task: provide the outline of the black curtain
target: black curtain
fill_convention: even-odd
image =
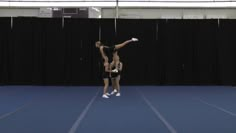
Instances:
[[[158,82],[160,82],[155,78],[158,78],[158,66],[156,65],[158,62],[157,48],[158,46],[157,39],[158,39],[156,30],[158,25],[156,21],[157,20],[141,20],[135,21],[131,19],[129,20],[119,20],[117,23],[117,37],[118,43],[121,43],[133,37],[139,38],[139,42],[133,42],[131,43],[119,50],[120,59],[123,63],[124,67],[121,78],[121,82],[125,84],[152,84]]]
[[[9,63],[8,67],[9,71],[9,83],[14,84],[26,84],[26,83],[31,81],[32,77],[33,67],[33,45],[34,47],[33,40],[33,28],[32,19],[30,18],[15,18],[13,22],[13,25],[10,36],[9,52],[8,57],[9,55]]]
[[[236,30],[236,20],[221,20],[219,21],[219,25],[218,50],[218,55],[219,61],[218,65],[219,69],[219,75],[221,84],[225,84],[234,85],[236,84],[235,70],[236,64],[236,52],[235,54],[236,46],[235,44],[236,40],[236,36],[235,38]]]
[[[235,85],[236,72],[234,69],[236,65],[236,55],[234,51],[236,47],[235,43],[236,39],[234,36],[236,31],[236,20],[199,20],[155,19],[116,19],[77,19],[45,18],[19,18],[5,18],[0,18],[0,78],[1,84],[5,84],[9,85],[13,84],[48,85],[103,85],[101,74],[103,67],[102,60],[99,51],[95,46],[95,42],[99,40],[109,46],[121,43],[133,37],[139,38],[139,42],[133,42],[119,50],[120,59],[123,63],[124,67],[121,78],[121,84],[126,85]]]
[[[9,55],[10,51],[9,52],[10,44],[11,24],[11,18],[0,18],[0,49],[0,84],[8,84],[9,82],[9,70],[8,65],[9,67],[9,61],[11,60]]]
[[[179,20],[165,20],[164,24],[161,28],[160,26],[160,31],[162,35],[161,40],[162,49],[163,51],[161,55],[159,55],[163,58],[163,62],[162,64],[164,68],[163,72],[165,79],[163,79],[163,83],[166,84],[181,84],[183,79],[183,75],[182,68],[183,62],[182,60],[184,51],[183,46],[183,35],[182,31],[183,27],[183,21]]]
[[[66,40],[66,74],[66,82],[71,85],[89,85],[100,84],[104,83],[102,81],[100,69],[101,65],[101,58],[99,54],[99,50],[95,48],[95,42],[99,40],[99,22],[95,19],[65,19],[64,30],[64,32]]]

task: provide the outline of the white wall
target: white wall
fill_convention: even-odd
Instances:
[[[207,18],[225,18],[236,19],[236,9],[149,9],[151,8],[143,9],[136,9],[132,8],[134,9],[119,9],[119,17],[122,18],[137,18],[144,19],[149,18],[153,19],[158,18],[180,18],[178,19],[187,18],[200,18],[198,19]],[[41,17],[52,17],[52,11],[48,8],[0,8],[0,17],[7,17],[12,16],[14,17],[19,16],[23,16],[28,17],[26,16]],[[93,9],[89,8],[89,17],[92,18],[99,18],[99,14],[100,15],[104,18],[115,18],[116,13],[114,8],[104,8],[102,9],[98,8],[100,12],[98,12]]]
[[[100,18],[101,16],[101,8],[95,7],[97,8],[91,7],[89,7],[89,18]]]
[[[48,18],[52,17],[52,8],[40,8],[39,11],[39,13],[38,17],[45,17],[47,18],[50,17]]]
[[[50,8],[0,8],[0,17],[12,17],[10,16],[15,17],[19,16],[28,17],[52,17],[52,10],[51,12]]]
[[[31,8],[24,9],[20,8],[22,9],[13,8],[11,9],[7,8],[9,9],[5,8],[0,8],[0,17],[6,17],[13,16],[11,17],[22,16],[39,16],[39,8],[35,8],[29,9]]]
[[[132,8],[134,9],[119,9],[119,18],[145,18],[143,19],[148,18],[154,19],[157,18],[178,18],[195,19],[214,18],[227,18],[236,19],[236,9],[149,9],[151,8],[143,9],[136,9]],[[116,13],[115,10],[116,9],[107,8],[103,8],[102,11],[102,17],[105,18],[114,18]]]
[[[48,18],[52,17],[52,8],[0,8],[0,17],[12,17],[10,16],[15,17],[19,16],[30,17],[50,17]],[[90,7],[89,10],[89,18],[99,18],[101,15],[101,8],[95,8],[98,10],[94,10],[94,9]]]

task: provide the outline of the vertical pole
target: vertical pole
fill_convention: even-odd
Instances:
[[[118,2],[118,0],[116,0],[116,13],[114,25],[115,29],[115,36],[117,33],[117,20],[119,16],[119,10],[118,5],[119,7]]]

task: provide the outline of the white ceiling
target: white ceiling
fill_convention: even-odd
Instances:
[[[140,8],[144,7],[157,8],[236,8],[236,0],[119,0],[118,5],[120,7],[129,7],[133,8],[137,7]],[[8,8],[15,7],[65,7],[116,7],[117,5],[116,1],[114,0],[0,0],[0,7],[10,7]]]

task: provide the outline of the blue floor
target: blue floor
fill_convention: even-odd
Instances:
[[[102,86],[92,87],[85,86],[75,87],[34,86],[0,86],[0,133],[236,133],[236,88],[223,86],[122,86],[121,97],[112,96],[108,99],[101,98],[102,94]]]

